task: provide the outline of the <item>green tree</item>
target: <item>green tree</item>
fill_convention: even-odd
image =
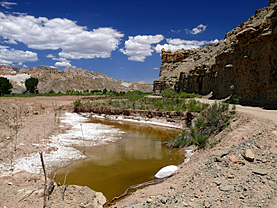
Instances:
[[[39,80],[36,78],[32,78],[32,77],[30,78],[25,80],[25,82],[26,92],[35,93],[36,89],[37,91],[37,87]]]
[[[108,90],[106,88],[104,89],[103,90],[103,94],[106,94]]]
[[[10,94],[11,90],[9,89],[13,88],[12,84],[10,83],[8,79],[4,77],[0,77],[0,96],[4,94]]]

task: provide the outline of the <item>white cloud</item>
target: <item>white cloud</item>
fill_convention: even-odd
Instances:
[[[129,38],[126,42],[125,40],[125,51],[124,49],[120,49],[121,52],[126,55],[129,56],[128,60],[130,60],[144,62],[146,57],[149,56],[151,56],[154,51],[151,46],[151,44],[159,43],[160,41],[164,39],[164,36],[159,34],[154,36],[150,35],[140,35],[133,37],[134,36],[129,36]]]
[[[14,62],[20,63],[22,64],[24,62],[34,62],[38,60],[37,55],[37,53],[32,52],[28,51],[16,50],[7,46],[1,46],[0,44],[0,64],[11,64]]]
[[[51,49],[53,50],[62,49],[58,56],[68,59],[79,59],[83,58],[87,59],[92,58],[106,58],[110,57],[112,51],[116,50],[121,39],[125,35],[112,28],[100,28],[88,31],[86,27],[77,25],[74,21],[67,19],[55,18],[50,20],[44,17],[37,18],[26,14],[10,15],[0,12],[0,36],[2,36],[6,39],[17,41],[26,44],[29,48],[41,50]]]
[[[72,66],[69,61],[64,61],[62,62],[56,62],[55,65],[57,67],[71,67]]]
[[[53,59],[54,58],[55,58],[53,54],[49,54],[45,57]]]
[[[152,69],[157,70],[160,69],[156,67]]]
[[[13,39],[8,39],[3,42],[5,43],[12,44],[16,44],[14,45],[19,44]]]
[[[179,34],[181,31],[182,30],[175,30],[171,29],[171,32]]]
[[[13,5],[17,5],[17,3],[11,2],[5,2],[4,1],[0,2],[0,4],[1,6],[6,8],[7,9],[11,9],[12,4]]]
[[[191,29],[193,30],[185,29],[185,30],[187,34],[190,34],[195,35],[205,31],[207,27],[206,25],[201,24],[199,25],[195,28]]]
[[[170,49],[173,52],[179,49],[183,49],[187,50],[195,48],[198,48],[205,45],[210,44],[215,44],[219,42],[217,39],[209,41],[205,41],[189,40],[184,40],[177,38],[175,39],[166,39],[166,40],[168,44],[162,44],[164,45],[158,44],[155,48],[155,49],[157,53],[161,53],[161,49],[163,48],[166,50]]]

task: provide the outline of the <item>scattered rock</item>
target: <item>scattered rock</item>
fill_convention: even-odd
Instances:
[[[254,169],[252,172],[256,174],[260,175],[264,176],[262,175],[267,175],[268,173],[269,172],[265,169]]]
[[[230,158],[229,158],[232,163],[237,163],[238,161],[238,160],[235,155],[231,155]]]
[[[254,155],[252,151],[253,150],[247,149],[245,151],[245,159],[251,162],[255,161],[254,160]]]
[[[152,203],[153,201],[153,199],[149,198],[147,201],[147,203]]]
[[[220,190],[223,191],[227,192],[232,190],[235,188],[233,186],[229,185],[227,185],[221,184],[219,187]]]

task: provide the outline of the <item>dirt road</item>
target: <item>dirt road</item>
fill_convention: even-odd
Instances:
[[[273,121],[273,122],[277,124],[277,110],[267,110],[260,107],[254,107],[248,106],[236,105],[236,109],[238,112],[250,114],[250,115],[265,119],[269,119]],[[197,100],[204,103],[212,104],[215,102],[220,102],[223,100],[213,100],[206,98],[196,98],[196,100]]]

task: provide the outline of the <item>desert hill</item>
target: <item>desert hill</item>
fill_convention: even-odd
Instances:
[[[9,66],[0,66],[0,76],[6,76],[10,81],[13,85],[14,89],[18,91],[25,89],[24,83],[27,78],[32,77],[38,78],[39,80],[38,88],[39,92],[48,92],[51,90],[64,93],[68,90],[82,91],[87,90],[102,90],[106,88],[107,90],[120,91],[128,91],[139,90],[145,92],[151,92],[153,88],[153,85],[142,82],[128,82],[121,80],[116,79],[105,74],[92,71],[85,70],[81,68],[74,69],[69,67],[63,71],[59,69],[41,65],[41,66],[34,67],[26,69],[20,69]]]

